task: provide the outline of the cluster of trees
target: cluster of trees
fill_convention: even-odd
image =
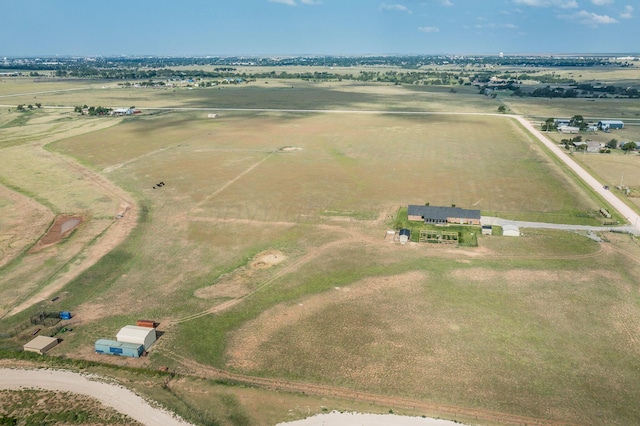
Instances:
[[[586,98],[606,98],[610,96],[630,98],[639,98],[640,96],[638,89],[631,87],[620,87],[611,85],[599,86],[594,86],[590,84],[579,84],[573,85],[566,88],[558,86],[556,87],[547,86],[543,88],[537,88],[532,91],[527,91],[523,90],[519,87],[513,89],[512,96],[525,97],[523,96],[553,98],[575,98],[579,97]]]
[[[34,105],[30,104],[25,107],[25,105],[23,104],[19,104],[16,109],[21,112],[34,109]],[[36,103],[35,106],[37,108],[41,108],[41,103]]]
[[[376,66],[390,66],[408,69],[419,69],[425,66],[454,65],[465,67],[488,68],[496,66],[512,66],[536,68],[563,67],[573,67],[577,68],[602,66],[615,67],[628,67],[634,65],[634,61],[619,62],[605,56],[579,57],[506,56],[460,56],[456,55],[370,56],[317,56],[266,57],[229,56],[221,57],[212,56],[208,57],[95,57],[85,58],[71,57],[13,58],[4,61],[3,68],[8,69],[33,70],[70,70],[75,68],[90,67],[98,69],[125,69],[158,68],[193,66],[212,66],[227,68],[241,65],[264,66],[324,66],[347,67]]]
[[[465,83],[466,73],[461,73],[432,70],[402,72],[396,71],[381,72],[377,71],[362,71],[357,74],[341,74],[330,72],[299,72],[293,73],[285,71],[270,71],[246,73],[247,72],[238,73],[235,68],[227,67],[216,68],[212,71],[196,70],[187,72],[173,70],[168,68],[152,69],[147,68],[141,69],[101,69],[90,67],[79,67],[69,70],[58,69],[55,76],[62,77],[72,77],[133,80],[144,80],[151,81],[156,80],[185,79],[189,78],[196,79],[200,78],[213,79],[240,79],[244,81],[251,81],[257,79],[299,79],[307,81],[334,81],[351,80],[365,82],[382,82],[398,84],[425,85],[461,85]]]
[[[574,115],[569,121],[568,126],[575,127],[582,131],[582,130],[586,130],[589,124],[582,115]],[[546,131],[557,130],[556,118],[548,118],[542,125],[542,130]]]
[[[98,107],[83,105],[85,106],[75,106],[73,111],[82,114],[84,110],[86,110],[88,115],[94,116],[99,115],[107,115],[113,110],[110,108],[106,108],[99,106]]]

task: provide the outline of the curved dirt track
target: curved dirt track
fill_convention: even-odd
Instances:
[[[68,371],[44,369],[36,370],[28,370],[0,368],[0,389],[16,389],[35,388],[54,391],[63,391],[90,396],[143,424],[148,425],[185,426],[190,424],[163,409],[154,407],[131,391],[123,387],[89,379],[92,377]]]
[[[433,403],[411,398],[380,395],[339,387],[271,378],[242,375],[207,366],[173,353],[166,353],[185,366],[185,374],[192,374],[197,371],[198,375],[210,379],[221,379],[277,391],[301,393],[370,403],[386,407],[400,407],[420,412],[425,415],[445,415],[454,418],[459,417],[468,422],[473,420],[506,425],[528,425],[532,426],[549,425],[570,425],[568,423],[497,412],[488,410]]]

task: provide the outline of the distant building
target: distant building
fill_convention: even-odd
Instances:
[[[598,122],[598,128],[605,131],[607,130],[614,129],[623,129],[624,127],[624,123],[623,121],[615,120],[602,120]]]
[[[590,141],[586,142],[586,151],[592,153],[599,153],[604,147],[602,143],[594,141]]]
[[[119,116],[128,115],[139,114],[142,112],[141,111],[134,108],[119,108],[111,111],[111,115]]]
[[[560,133],[567,134],[575,134],[579,133],[580,129],[577,127],[570,126],[566,125],[564,125],[557,128],[557,129]]]
[[[468,210],[455,207],[421,206],[417,205],[408,205],[408,219],[412,221],[423,221],[427,224],[441,224],[439,225],[454,224],[479,225],[481,217],[480,210]]]

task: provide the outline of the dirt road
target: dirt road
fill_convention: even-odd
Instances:
[[[87,376],[67,371],[46,369],[28,370],[0,368],[0,389],[14,389],[35,388],[54,391],[63,391],[86,395],[94,398],[145,425],[172,426],[184,426],[190,424],[171,413],[160,408],[154,407],[143,399],[124,387],[112,384],[96,381],[97,377]]]

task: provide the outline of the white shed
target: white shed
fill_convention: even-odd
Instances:
[[[515,236],[517,237],[521,235],[518,227],[514,225],[505,225],[501,228],[503,228],[503,236]]]
[[[134,343],[143,345],[146,351],[156,340],[156,329],[154,328],[130,325],[124,327],[117,333],[116,337],[118,342]]]

